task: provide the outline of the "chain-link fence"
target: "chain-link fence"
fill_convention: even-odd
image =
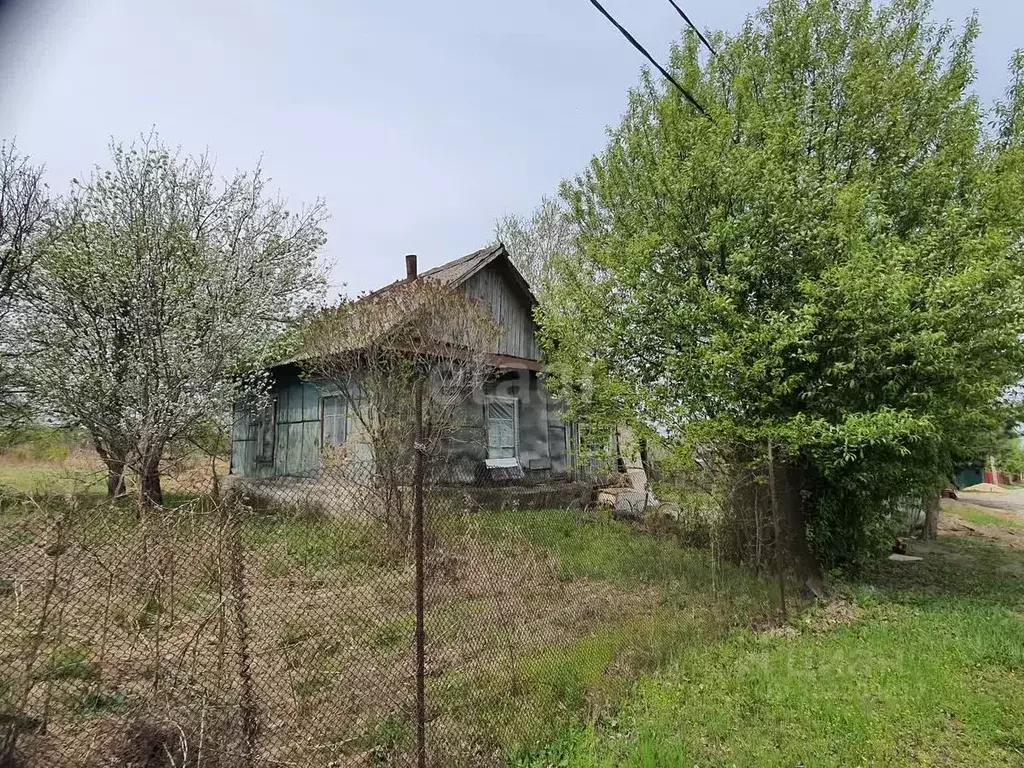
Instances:
[[[0,759],[22,766],[274,766],[497,765],[554,737],[567,724],[597,717],[626,692],[640,671],[654,667],[682,644],[701,644],[715,633],[778,610],[772,584],[708,558],[676,513],[617,521],[609,508],[592,506],[592,485],[563,479],[532,482],[481,472],[475,483],[456,485],[435,484],[421,465],[410,477],[388,485],[370,463],[348,463],[299,478],[235,479],[216,493],[168,493],[164,508],[151,508],[89,496],[7,495],[0,503]]]

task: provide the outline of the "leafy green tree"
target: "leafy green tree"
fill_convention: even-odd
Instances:
[[[968,454],[1003,418],[1003,393],[1024,372],[1024,313],[1021,184],[1024,179],[1019,112],[1022,57],[1015,58],[1007,101],[993,112],[991,125],[971,90],[977,21],[971,17],[961,31],[931,22],[927,0],[900,0],[877,6],[867,0],[772,0],[734,36],[716,35],[719,54],[701,67],[697,41],[690,35],[671,53],[672,72],[708,111],[703,117],[675,90],[658,87],[648,77],[630,94],[628,108],[604,152],[562,189],[579,235],[579,261],[559,267],[558,292],[541,312],[543,340],[551,361],[551,381],[581,417],[617,419],[626,414],[681,446],[730,445],[738,459],[762,458],[769,440],[777,446],[785,482],[796,490],[787,521],[792,562],[809,578],[824,565],[855,564],[884,543],[899,503],[909,496],[935,493],[957,455]]]

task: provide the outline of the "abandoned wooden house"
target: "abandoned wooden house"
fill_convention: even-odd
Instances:
[[[450,445],[449,478],[470,483],[485,473],[544,480],[567,476],[572,470],[572,447],[576,439],[576,429],[564,421],[558,404],[550,399],[542,377],[543,367],[533,315],[536,300],[526,280],[515,267],[501,244],[485,248],[420,274],[414,255],[406,257],[406,278],[380,290],[419,280],[433,280],[456,290],[487,308],[500,332],[496,349],[490,350],[494,374],[462,406],[460,433],[466,437]],[[371,462],[372,453],[361,437],[346,402],[321,381],[309,377],[294,360],[272,367],[271,404],[257,416],[242,406],[236,407],[232,437],[231,474],[249,478],[308,477],[320,471],[326,454],[342,447],[349,456]]]

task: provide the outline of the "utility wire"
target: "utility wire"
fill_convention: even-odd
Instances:
[[[677,3],[676,0],[669,0],[669,2],[686,23],[697,35],[700,40],[704,45],[715,57],[718,53],[706,38]]]
[[[699,112],[710,120],[710,116],[697,100],[659,63],[653,57],[603,6],[598,0],[590,0],[591,4],[652,64],[666,79],[670,81]]]

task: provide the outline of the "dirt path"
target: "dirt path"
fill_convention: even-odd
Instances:
[[[1012,490],[1008,489],[999,491],[980,491],[962,490],[957,492],[958,500],[974,505],[1013,513],[1024,519],[1024,490]]]
[[[959,500],[943,499],[939,527],[940,535],[967,537],[978,537],[997,542],[1012,549],[1024,550],[1024,528],[1018,521],[1024,520],[1024,515],[998,506],[984,506],[979,503],[964,501],[961,494]],[[973,517],[972,512],[980,512],[985,517],[980,520],[966,519]]]

